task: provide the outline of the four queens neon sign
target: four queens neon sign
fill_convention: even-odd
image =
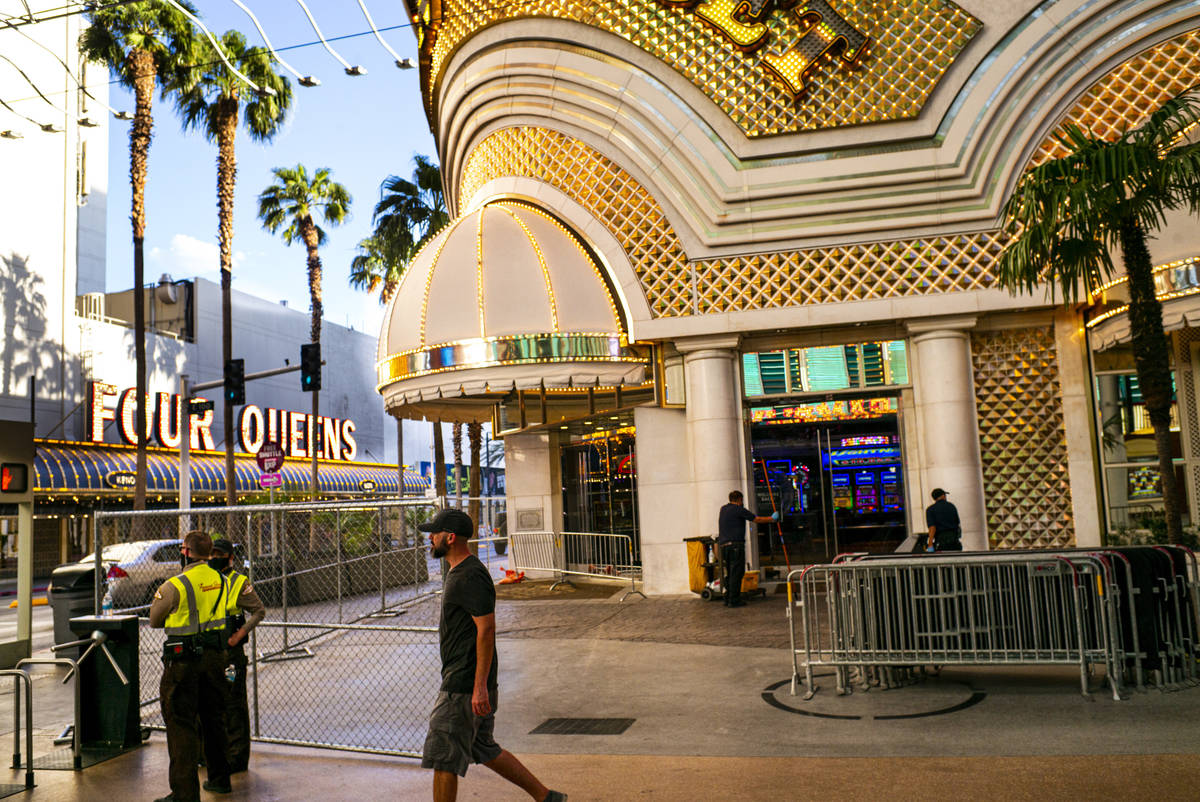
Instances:
[[[237,447],[245,453],[255,453],[266,438],[279,443],[289,457],[311,458],[310,445],[315,441],[318,458],[351,462],[357,455],[354,420],[322,416],[315,427],[312,414],[246,405],[239,410],[236,428]],[[92,443],[104,443],[106,422],[113,421],[118,435],[125,444],[136,445],[136,390],[129,388],[119,392],[115,385],[93,380],[88,389],[87,438]],[[164,448],[178,448],[182,438],[183,401],[179,394],[147,393],[147,437]],[[189,444],[190,449],[215,450],[212,428],[214,413],[211,409],[202,414],[191,416]]]

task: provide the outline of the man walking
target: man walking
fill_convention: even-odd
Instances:
[[[456,509],[439,510],[432,520],[417,526],[420,531],[428,533],[432,556],[446,559],[449,568],[444,579],[439,635],[442,664],[442,682],[430,720],[428,735],[424,746],[422,766],[434,770],[433,799],[437,802],[452,802],[456,799],[458,778],[465,775],[470,762],[481,763],[541,802],[566,801],[566,794],[548,789],[513,755],[496,744],[493,737],[497,692],[498,662],[495,649],[495,588],[487,568],[469,551],[469,540],[475,528],[470,516]]]
[[[203,789],[217,793],[231,793],[226,749],[225,717],[227,682],[224,676],[226,657],[224,630],[228,589],[224,577],[207,564],[212,548],[211,536],[201,531],[191,531],[185,537],[180,547],[186,570],[161,585],[150,604],[149,617],[151,628],[165,628],[166,638],[163,648],[163,672],[160,684],[160,703],[167,736],[171,793],[154,802],[198,802],[200,795],[197,767],[200,748],[199,720],[203,727],[203,744],[208,776]]]
[[[718,542],[723,570],[722,585],[724,592],[724,604],[728,607],[737,607],[744,606],[745,602],[741,600],[741,587],[746,568],[746,531],[745,522],[766,523],[779,520],[779,513],[775,512],[770,516],[757,516],[744,507],[744,497],[741,491],[735,490],[729,493],[728,498],[729,502],[720,508],[718,519]]]
[[[233,567],[234,545],[224,537],[213,540],[210,565],[226,577],[228,586],[225,633],[229,664],[235,668],[236,674],[229,691],[226,714],[227,753],[231,774],[247,771],[250,752],[250,730],[246,680],[248,661],[244,647],[250,633],[266,615],[266,609],[246,577]]]
[[[934,501],[926,510],[926,520],[928,528],[928,538],[927,551],[962,551],[960,519],[955,506],[946,499],[947,492],[941,488],[935,488],[931,494]]]

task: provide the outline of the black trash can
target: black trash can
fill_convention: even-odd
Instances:
[[[129,684],[122,683],[111,663],[98,646],[79,667],[80,701],[79,735],[81,748],[123,750],[140,745],[139,619],[134,614],[104,617],[86,616],[71,619],[70,626],[74,641],[89,638],[97,630],[108,636],[104,644],[127,679]]]
[[[95,569],[93,563],[77,563],[60,566],[53,570],[48,588],[48,598],[52,611],[54,627],[54,643],[61,644],[77,640],[70,627],[70,620],[77,616],[94,614]]]

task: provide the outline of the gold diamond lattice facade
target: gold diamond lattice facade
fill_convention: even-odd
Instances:
[[[1065,124],[1078,125],[1094,137],[1111,140],[1143,121],[1148,114],[1162,105],[1165,101],[1200,82],[1200,30],[1194,30],[1167,41],[1127,61],[1097,82],[1080,98],[1055,131],[1055,135],[1061,134]],[[1041,145],[1031,161],[1032,166],[1063,156],[1067,152],[1053,135]]]
[[[810,25],[802,15],[780,10],[765,20],[764,44],[748,53],[724,32],[690,9],[650,0],[622,0],[600,3],[577,0],[517,0],[506,4],[489,0],[443,0],[441,19],[431,40],[429,99],[450,56],[474,33],[494,23],[523,18],[556,18],[583,23],[619,36],[661,60],[690,81],[723,110],[750,137],[917,117],[944,72],[980,28],[981,22],[948,0],[913,0],[901,3],[881,3],[876,0],[847,0],[833,4],[844,21],[870,39],[865,54],[851,70],[830,54],[820,58],[804,73],[804,89],[798,97],[779,71],[787,53],[809,32]]]
[[[1066,442],[1055,340],[1052,327],[972,333],[972,352],[989,542],[991,548],[1049,548],[1075,545]]]
[[[1003,248],[1004,238],[999,230],[966,235],[883,242],[837,248],[791,251],[699,261],[690,265],[676,234],[649,191],[618,165],[579,140],[544,128],[520,127],[496,131],[473,150],[463,174],[460,198],[469,199],[489,179],[519,175],[553,184],[609,226],[628,256],[640,280],[653,316],[659,317],[963,291],[993,286],[990,266]]]

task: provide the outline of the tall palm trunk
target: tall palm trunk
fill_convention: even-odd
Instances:
[[[1159,466],[1168,540],[1172,543],[1181,543],[1182,523],[1172,452],[1170,429],[1170,411],[1173,394],[1168,343],[1162,322],[1162,306],[1155,293],[1150,252],[1146,244],[1146,233],[1135,219],[1125,217],[1120,224],[1120,236],[1130,295],[1129,313],[1133,354],[1141,392],[1153,430]]]
[[[134,75],[135,115],[130,135],[130,150],[131,216],[134,257],[134,323],[136,390],[136,413],[135,422],[137,438],[134,510],[144,510],[146,505],[147,459],[147,374],[144,275],[145,195],[148,153],[152,137],[153,122],[151,113],[156,76],[156,67],[152,55],[146,51],[134,48],[128,55],[129,72]],[[130,533],[135,539],[139,534],[135,531]],[[184,435],[188,436],[187,426]]]
[[[307,250],[308,277],[311,306],[310,338],[313,343],[320,343],[321,324],[323,312],[321,297],[322,268],[318,250],[318,238],[316,228],[309,216],[302,222],[301,235]],[[308,433],[309,448],[311,461],[311,498],[316,501],[319,496],[317,452],[319,441],[318,433],[319,425],[319,390],[313,390],[312,395],[312,424]],[[309,544],[310,552],[316,551],[317,547],[315,527],[310,524],[310,535]]]
[[[440,419],[432,421],[433,433],[434,461],[434,482],[437,495],[443,497],[447,496],[445,457],[441,423]]]
[[[470,498],[468,509],[468,513],[477,527],[480,523],[481,503],[478,499],[481,495],[481,458],[482,436],[482,424],[478,422],[470,422],[467,427],[470,455],[469,478],[468,494]]]
[[[454,473],[456,504],[457,508],[462,509],[463,488],[462,484],[463,472],[462,423],[454,422],[452,432],[452,444],[454,459]]]
[[[219,101],[217,184],[218,216],[222,302],[222,347],[223,363],[227,363],[233,358],[232,337],[231,282],[234,199],[236,176],[235,140],[237,128],[238,101],[236,97],[227,97]],[[233,507],[237,502],[237,483],[234,462],[234,435],[233,406],[226,395],[224,403],[225,472],[226,482],[226,505]]]

